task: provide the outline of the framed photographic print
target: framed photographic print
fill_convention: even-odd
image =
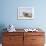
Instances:
[[[18,14],[17,19],[33,19],[34,17],[34,8],[30,7],[19,7],[18,10]]]

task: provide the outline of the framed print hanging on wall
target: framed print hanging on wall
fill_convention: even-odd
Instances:
[[[30,7],[18,7],[18,12],[17,19],[33,19],[34,17],[34,8]]]

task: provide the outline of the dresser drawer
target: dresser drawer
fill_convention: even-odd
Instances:
[[[44,36],[46,34],[43,32],[26,32],[25,31],[24,36],[32,36],[30,35],[35,36],[42,36],[40,35]]]
[[[23,36],[23,32],[4,32],[3,35],[8,36]]]
[[[44,36],[32,36],[32,43],[35,44],[43,44],[44,42]]]
[[[44,46],[44,44],[32,44],[32,46]]]
[[[21,36],[12,36],[14,37],[10,36],[6,37],[6,35],[3,39],[3,46],[23,46],[23,37]]]
[[[7,43],[9,44],[4,44],[1,46],[23,46],[23,44],[21,43],[17,44],[19,43],[15,44],[17,43],[12,44],[14,43],[11,44]]]
[[[4,36],[3,39],[3,43],[7,43],[6,44],[10,43],[14,43],[19,41],[19,42],[23,41],[23,36]]]

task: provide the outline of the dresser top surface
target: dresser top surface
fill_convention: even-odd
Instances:
[[[16,29],[15,33],[16,32],[27,32],[23,29]],[[36,32],[34,33],[39,32],[45,32],[42,30],[37,30],[39,31],[35,31],[31,32],[33,31],[27,31],[31,33]]]

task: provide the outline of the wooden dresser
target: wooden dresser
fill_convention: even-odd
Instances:
[[[44,33],[45,34],[44,32],[3,32],[3,40],[2,45],[5,46],[44,46],[44,40],[45,42],[44,38],[45,39],[44,35],[45,37]]]

